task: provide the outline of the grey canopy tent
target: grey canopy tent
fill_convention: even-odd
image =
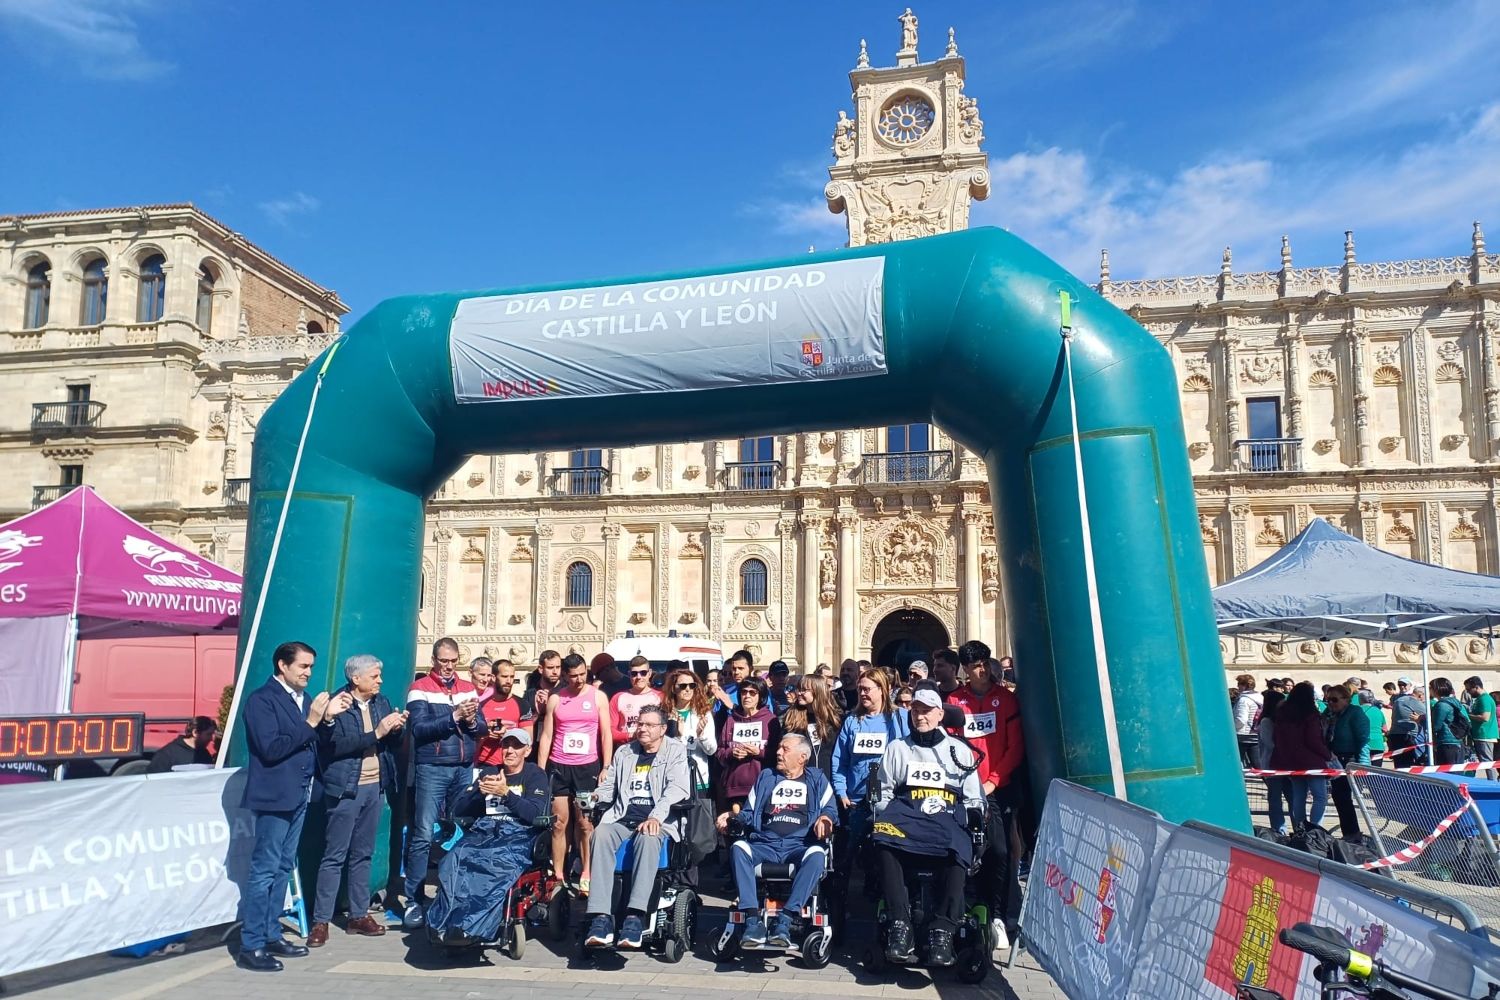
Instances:
[[[1252,636],[1266,640],[1288,637],[1327,640],[1348,637],[1417,644],[1421,650],[1424,693],[1428,688],[1428,643],[1455,634],[1493,636],[1500,625],[1500,578],[1455,570],[1407,559],[1375,548],[1316,518],[1290,542],[1257,566],[1215,588],[1212,593],[1218,629],[1223,634]],[[1428,712],[1428,744],[1432,743],[1431,716]]]

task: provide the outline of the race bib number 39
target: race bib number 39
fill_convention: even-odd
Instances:
[[[946,787],[948,783],[946,775],[942,768],[933,765],[913,764],[908,767],[906,783],[909,787],[942,789]]]
[[[885,733],[860,732],[855,735],[853,745],[854,753],[858,755],[865,755],[880,754],[884,752],[887,738]]]
[[[576,732],[571,732],[564,735],[563,740],[563,752],[571,754],[587,754],[591,748],[591,740],[587,734]]]
[[[993,712],[966,715],[966,721],[964,731],[966,737],[971,738],[983,737],[996,732],[996,718]]]

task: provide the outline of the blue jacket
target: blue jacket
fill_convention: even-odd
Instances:
[[[525,827],[531,827],[538,818],[549,811],[551,801],[550,780],[538,766],[527,761],[518,775],[507,780],[511,791],[502,803],[507,817]],[[486,796],[478,790],[478,778],[497,773],[503,769],[498,765],[486,765],[476,769],[474,781],[456,796],[451,806],[454,816],[480,817],[486,815]]]
[[[832,760],[832,784],[835,795],[857,803],[865,797],[869,773],[872,766],[879,762],[886,746],[908,735],[910,731],[908,710],[899,708],[890,714],[878,713],[862,717],[851,714],[845,718],[834,746]],[[871,741],[858,739],[862,734],[881,738]]]
[[[460,727],[453,717],[454,708],[464,701],[477,699],[477,694],[472,684],[455,676],[450,684],[444,685],[432,672],[416,680],[409,690],[406,705],[409,715],[407,728],[412,742],[415,763],[470,766],[475,760],[477,742],[482,734],[478,717],[472,725]]]
[[[784,854],[791,851],[817,842],[812,832],[813,825],[819,817],[826,816],[837,825],[838,818],[836,802],[829,781],[817,768],[808,766],[800,780],[806,783],[808,795],[807,808],[807,824],[799,836],[780,836],[769,828],[770,812],[773,802],[773,793],[779,783],[788,780],[777,771],[768,769],[762,771],[750,793],[740,814],[740,819],[747,831],[747,839],[753,844],[766,844]]]
[[[244,730],[250,756],[242,807],[260,812],[288,812],[308,801],[317,763],[316,745],[319,737],[316,729],[308,725],[304,714],[277,678],[273,677],[246,698],[243,710]],[[304,704],[310,703],[311,693],[304,693]]]
[[[318,755],[324,797],[330,800],[355,797],[364,757],[369,748],[376,748],[381,770],[380,779],[382,790],[387,796],[395,793],[396,753],[404,736],[400,729],[394,730],[383,739],[377,740],[374,731],[365,732],[357,700],[349,709],[335,717],[331,725],[319,727]],[[382,694],[376,694],[370,701],[371,725],[375,726],[393,710],[389,702]],[[342,688],[353,694],[352,684]]]

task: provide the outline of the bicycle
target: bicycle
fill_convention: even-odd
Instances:
[[[1303,922],[1279,932],[1279,939],[1283,944],[1308,954],[1318,960],[1314,975],[1321,985],[1321,1000],[1335,1000],[1342,997],[1368,998],[1373,1000],[1500,1000],[1500,984],[1492,984],[1482,998],[1475,998],[1438,987],[1390,968],[1368,955],[1351,948],[1343,935],[1333,928]],[[1236,1000],[1287,1000],[1279,992],[1243,984],[1237,987]]]

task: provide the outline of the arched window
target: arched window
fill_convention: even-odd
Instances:
[[[80,324],[84,326],[95,326],[104,323],[106,309],[108,288],[108,276],[107,265],[103,258],[95,258],[83,268],[83,294],[80,315]]]
[[[196,310],[196,322],[200,329],[200,333],[206,336],[211,334],[213,313],[213,301],[216,279],[214,271],[205,263],[198,269],[197,276]]]
[[[139,323],[150,323],[159,321],[163,317],[165,293],[164,257],[158,254],[148,258],[141,263],[137,318]]]
[[[309,335],[318,335],[325,332],[322,324],[317,321],[309,321],[307,325],[307,331]]]
[[[44,261],[31,267],[27,274],[24,329],[37,329],[45,326],[48,320],[50,305],[50,264]]]
[[[767,568],[764,562],[756,558],[744,560],[739,569],[740,581],[740,604],[762,606],[767,604]]]
[[[577,561],[569,565],[566,573],[567,579],[567,607],[592,607],[592,568],[587,562]]]

